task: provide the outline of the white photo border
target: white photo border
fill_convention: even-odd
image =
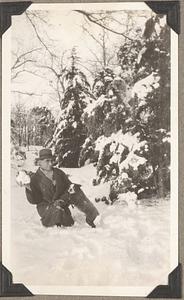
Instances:
[[[11,27],[3,34],[2,45],[2,146],[3,144],[2,153],[2,262],[11,272],[11,255],[10,242],[11,230],[10,226],[11,214],[10,195],[11,197],[10,182],[10,127],[11,87],[10,82],[11,76],[10,72],[11,58]],[[170,272],[178,265],[178,36],[171,28],[171,114],[171,191],[170,214],[171,223],[170,262]],[[27,285],[27,287],[33,294],[46,295],[74,295],[107,296],[147,296],[156,286],[142,287],[108,287],[84,286],[78,287],[68,286],[37,286]],[[76,3],[36,4],[32,4],[28,10],[44,10],[55,9],[57,5],[57,10],[67,8],[72,5],[72,9],[76,6],[82,8],[91,4],[96,9],[104,6],[108,8],[113,7],[113,9],[120,7],[124,9],[137,9],[136,6],[140,9],[145,9],[145,3],[139,2],[106,3],[82,3],[78,4]]]

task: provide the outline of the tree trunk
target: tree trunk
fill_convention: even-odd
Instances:
[[[19,146],[21,146],[21,130],[19,126],[19,129],[18,140]]]
[[[103,30],[103,41],[102,42],[103,46],[102,50],[103,52],[102,56],[103,54],[103,64],[105,68],[106,66],[106,53],[105,40],[105,33]]]
[[[27,150],[29,151],[30,138],[30,134],[28,129],[27,138]]]
[[[158,191],[159,187],[158,186],[157,179],[157,175],[155,170],[155,166],[156,165],[152,164],[153,174],[153,179],[155,190]]]
[[[25,145],[26,147],[27,135],[27,126],[25,122],[25,135],[24,139]]]
[[[164,184],[164,179],[163,168],[162,163],[161,163],[158,169],[158,197],[162,198],[166,196]]]

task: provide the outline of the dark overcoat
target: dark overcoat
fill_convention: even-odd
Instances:
[[[31,176],[30,190],[26,188],[26,194],[28,201],[32,204],[36,204],[38,212],[41,217],[42,224],[47,227],[56,225],[71,226],[74,222],[72,218],[71,213],[68,207],[71,204],[75,205],[76,207],[86,215],[86,220],[94,222],[94,220],[99,214],[97,209],[81,190],[80,185],[76,184],[75,193],[71,194],[67,191],[72,183],[71,182],[63,171],[57,168],[53,168],[53,178],[55,181],[55,186],[53,183],[39,168],[36,173]],[[59,199],[64,200],[66,205],[62,206],[59,210],[55,205],[55,201]]]
[[[74,222],[72,218],[71,213],[68,207],[69,203],[59,209],[55,205],[55,201],[62,198],[60,197],[66,192],[69,187],[71,183],[70,181],[64,172],[57,168],[53,168],[53,179],[55,180],[55,184],[42,172],[40,168],[31,176],[30,189],[26,188],[26,194],[28,201],[32,204],[36,204],[38,213],[41,217],[41,221],[44,226],[48,227],[56,225],[72,226]]]

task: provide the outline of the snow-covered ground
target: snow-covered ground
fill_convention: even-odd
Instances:
[[[118,205],[108,206],[101,202],[95,203],[94,198],[99,196],[108,195],[109,188],[108,184],[97,186],[92,186],[92,179],[95,175],[95,169],[91,164],[78,169],[62,169],[69,175],[72,181],[82,184],[83,189],[92,202],[94,202],[101,214],[101,219],[96,229],[91,228],[86,224],[83,214],[75,209],[71,209],[75,222],[73,228],[44,228],[41,224],[35,206],[28,203],[25,196],[24,188],[19,187],[15,181],[16,170],[15,165],[12,167],[11,180],[11,193],[12,197],[11,202],[11,259],[12,271],[14,278],[14,282],[21,282],[27,285],[53,285],[90,286],[154,286],[167,283],[167,276],[169,273],[169,257],[170,253],[169,248],[170,238],[169,227],[170,229],[169,208],[170,201],[165,200],[161,200],[152,205],[134,205],[128,206]],[[24,165],[25,169],[34,169],[32,162],[34,151],[27,152],[27,160]]]

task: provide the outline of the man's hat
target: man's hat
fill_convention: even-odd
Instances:
[[[52,151],[49,149],[41,149],[39,152],[39,158],[38,156],[37,160],[49,159],[53,159]]]

